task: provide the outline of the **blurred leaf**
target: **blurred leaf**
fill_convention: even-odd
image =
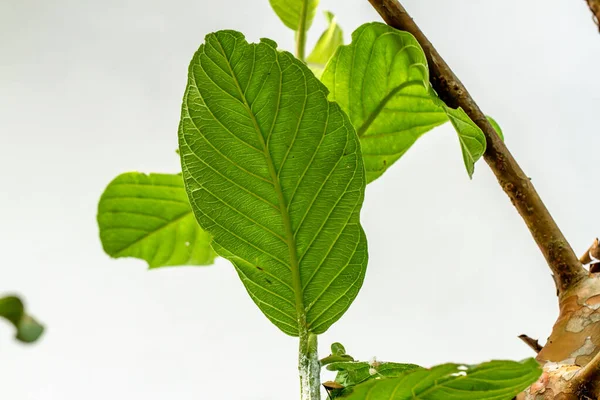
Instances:
[[[307,32],[312,24],[319,2],[319,0],[269,0],[272,8],[276,13],[284,24],[291,29],[297,31],[299,28],[301,19],[306,18],[305,28]]]
[[[336,104],[327,101],[325,88],[303,63],[287,52],[277,51],[275,42],[264,39],[258,44],[249,44],[240,32],[222,31],[208,35],[190,63],[188,84],[183,102],[179,138],[185,185],[194,212],[201,226],[213,235],[213,249],[233,263],[249,294],[266,316],[285,333],[295,336],[304,331],[320,334],[340,318],[355,298],[362,284],[367,265],[367,242],[359,220],[365,186],[364,170],[357,136],[346,116]]]
[[[328,28],[323,33],[317,42],[313,50],[307,58],[307,63],[318,78],[322,75],[325,66],[340,45],[343,45],[343,31],[337,23],[337,18],[330,12],[326,10],[325,15],[328,21]]]
[[[16,339],[25,343],[31,343],[36,341],[42,334],[44,330],[43,326],[30,316],[25,313],[24,306],[21,300],[15,296],[8,296],[6,297],[0,298],[0,316],[6,319],[14,325],[17,331],[16,334]]]
[[[331,346],[331,354],[334,355],[345,355],[346,353],[345,347],[340,343],[338,342],[334,342]]]
[[[118,176],[107,187],[100,200],[98,208],[98,221],[100,236],[105,252],[112,257],[134,257],[147,261],[150,268],[187,265],[208,265],[213,263],[216,254],[210,246],[210,235],[199,227],[191,210],[180,174],[145,174],[137,172],[129,172]]]
[[[493,361],[473,366],[467,366],[456,364],[446,364],[427,369],[418,369],[393,378],[369,380],[360,384],[344,390],[343,394],[336,398],[352,400],[364,400],[368,399],[387,400],[410,400],[414,399],[429,400],[510,400],[538,379],[542,371],[538,363],[533,359],[529,359],[522,362],[506,361]]]
[[[346,387],[353,386],[368,380],[385,378],[396,377],[408,372],[422,368],[417,365],[391,362],[382,362],[374,361],[372,362],[339,362],[328,364],[327,369],[331,371],[338,371],[335,381]]]

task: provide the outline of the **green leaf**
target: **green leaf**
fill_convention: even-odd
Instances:
[[[492,126],[500,138],[504,141],[504,135],[502,130],[500,126],[496,121],[495,119],[494,119],[490,116],[486,116],[486,117],[488,121]]]
[[[475,162],[484,154],[486,143],[483,133],[462,110],[449,108],[436,95],[429,83],[429,72],[425,55],[416,39],[408,32],[400,31],[380,23],[369,23],[358,28],[352,35],[353,39],[350,45],[341,47],[328,64],[321,78],[330,91],[330,99],[336,101],[349,116],[359,135],[369,182],[378,178],[413,145],[419,137],[433,128],[449,120],[457,131],[467,172],[472,177]]]
[[[105,252],[112,257],[134,257],[147,261],[150,268],[187,265],[208,265],[213,263],[216,255],[210,246],[210,235],[199,227],[191,210],[183,184],[183,180],[180,174],[145,174],[131,171],[118,176],[106,188],[99,202],[97,219],[100,231],[100,236]]]
[[[346,387],[353,386],[368,380],[385,378],[396,377],[408,372],[422,368],[414,364],[409,364],[389,362],[383,362],[373,361],[371,362],[336,362],[328,365],[327,369],[331,371],[338,371],[336,378],[336,382]]]
[[[291,29],[297,31],[301,25],[301,20],[305,18],[305,29],[307,32],[312,24],[319,2],[319,0],[269,0],[271,6],[284,24]]]
[[[458,135],[464,163],[470,178],[473,176],[475,163],[482,157],[485,152],[487,142],[484,134],[480,128],[472,121],[462,108],[454,109],[447,106],[439,99],[441,105],[447,114]]]
[[[371,23],[360,26],[352,35],[352,44],[341,47],[327,65],[321,80],[330,90],[330,99],[336,101],[349,116],[359,135],[367,173],[367,180],[371,182],[380,176],[397,160],[403,155],[422,134],[447,121],[447,117],[444,111],[432,101],[429,91],[429,74],[426,58],[420,46],[411,34],[396,30],[382,23]]]
[[[347,310],[361,287],[367,265],[367,242],[359,220],[365,185],[364,169],[357,136],[346,116],[335,103],[328,102],[326,89],[304,64],[287,52],[278,52],[274,42],[264,39],[258,44],[248,44],[240,32],[221,31],[208,35],[191,62],[187,89],[184,96],[179,134],[184,180],[193,210],[201,226],[213,235],[213,247],[218,254],[232,261],[249,294],[266,316],[285,333],[296,336],[301,332],[322,333]]]
[[[25,313],[24,306],[21,300],[15,296],[8,296],[6,297],[0,298],[0,317],[4,318],[13,324],[17,330],[16,335],[16,339],[25,343],[31,343],[36,341],[42,334],[44,330],[43,326],[30,316]]]
[[[419,369],[394,378],[370,380],[346,390],[340,398],[352,400],[364,400],[368,399],[387,400],[409,400],[418,398],[424,400],[510,400],[536,380],[541,375],[541,369],[538,363],[533,359],[529,359],[522,362],[506,361],[493,361],[474,366],[467,366],[456,364],[446,364],[427,369]]]
[[[342,355],[346,355],[346,352],[345,348],[342,344],[338,342],[334,342],[331,346],[331,354],[334,355],[340,356]]]
[[[325,15],[328,21],[328,28],[323,33],[317,42],[313,50],[307,58],[307,62],[312,71],[317,77],[321,76],[326,65],[339,46],[343,45],[343,31],[337,23],[337,18],[330,12],[326,10]]]
[[[354,361],[353,357],[347,354],[345,348],[341,343],[336,342],[331,345],[331,354],[328,356],[320,360],[321,367],[334,363],[339,362],[343,362]]]

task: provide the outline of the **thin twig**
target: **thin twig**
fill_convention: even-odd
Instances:
[[[538,340],[532,338],[527,335],[523,334],[517,336],[526,344],[537,353],[539,353],[542,349],[544,347],[539,344]]]
[[[556,278],[559,294],[563,292],[585,277],[587,273],[537,193],[528,176],[524,173],[464,86],[436,50],[403,7],[397,0],[369,0],[388,25],[411,33],[419,42],[427,57],[430,70],[430,79],[433,87],[444,102],[452,108],[462,107],[469,116],[484,132],[487,143],[487,149],[484,158],[496,176],[500,184],[524,220]]]
[[[598,238],[596,238],[592,245],[590,247],[585,253],[585,254],[580,257],[580,262],[585,265],[591,263],[592,261],[596,261],[600,259],[600,242]]]
[[[592,11],[593,17],[592,17],[594,21],[600,30],[600,0],[586,0],[587,3],[591,11]]]

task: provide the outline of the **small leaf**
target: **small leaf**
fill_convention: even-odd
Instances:
[[[269,0],[272,8],[287,27],[293,30],[297,31],[301,24],[300,22],[304,17],[305,21],[305,30],[307,31],[312,24],[319,2],[319,0]]]
[[[470,178],[473,176],[475,163],[482,157],[486,149],[486,139],[484,134],[480,128],[472,121],[462,108],[452,109],[444,104],[444,109],[448,116],[458,135],[463,157],[464,163]]]
[[[500,138],[504,141],[504,137],[503,132],[499,124],[490,116],[486,116],[487,119],[494,129]]]
[[[208,265],[213,263],[216,255],[210,246],[210,235],[199,227],[191,210],[183,184],[183,180],[180,174],[145,174],[131,171],[118,176],[108,185],[99,202],[97,219],[100,231],[100,236],[105,252],[112,257],[134,257],[147,261],[150,268],[187,265]]]
[[[360,26],[352,35],[352,44],[345,46],[341,46],[327,65],[321,80],[330,90],[329,98],[337,102],[349,116],[360,138],[367,174],[367,181],[371,182],[380,176],[413,145],[420,136],[435,127],[447,121],[446,113],[432,101],[429,91],[429,73],[426,58],[418,42],[410,33],[397,30],[381,23],[371,23]]]
[[[337,23],[337,18],[330,12],[326,10],[325,15],[328,21],[328,28],[323,33],[317,42],[313,50],[307,58],[308,65],[318,78],[321,76],[326,65],[339,46],[343,45],[343,31]]]
[[[16,335],[16,339],[25,343],[31,343],[36,341],[42,334],[44,330],[43,326],[30,316],[25,313],[23,302],[18,297],[12,296],[8,296],[0,299],[0,316],[6,319],[14,325],[17,330]]]
[[[341,343],[336,342],[331,345],[331,354],[328,356],[320,360],[321,368],[335,362],[343,362],[354,361],[353,357],[347,354],[345,348]]]
[[[327,369],[331,371],[338,371],[336,381],[345,387],[349,387],[371,379],[376,379],[396,377],[413,370],[420,369],[419,365],[399,363],[389,362],[376,362],[336,362],[328,365]]]
[[[394,378],[370,380],[352,387],[344,392],[339,398],[351,400],[364,400],[368,399],[387,400],[410,400],[418,398],[424,400],[510,400],[538,379],[542,371],[538,363],[531,358],[522,362],[506,361],[493,361],[474,366],[464,366],[457,364],[446,364],[437,366],[430,369],[418,369]]]
[[[331,354],[333,355],[342,356],[340,355],[345,355],[346,353],[345,347],[340,343],[338,342],[334,342],[331,346]]]
[[[362,284],[367,265],[367,242],[359,220],[365,186],[364,169],[357,136],[347,117],[336,104],[327,101],[327,91],[306,65],[287,52],[279,52],[271,40],[263,40],[258,44],[249,44],[240,32],[221,31],[207,36],[190,63],[188,83],[183,102],[179,136],[184,180],[193,210],[200,225],[213,235],[213,249],[232,262],[251,297],[266,316],[285,333],[295,336],[302,332],[322,333],[343,315],[356,296]]]

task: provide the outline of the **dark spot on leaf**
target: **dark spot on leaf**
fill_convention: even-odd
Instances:
[[[265,279],[268,284],[272,284],[272,281],[270,279],[266,278]]]
[[[261,267],[257,266],[255,266],[259,271],[263,271],[263,269]]]

